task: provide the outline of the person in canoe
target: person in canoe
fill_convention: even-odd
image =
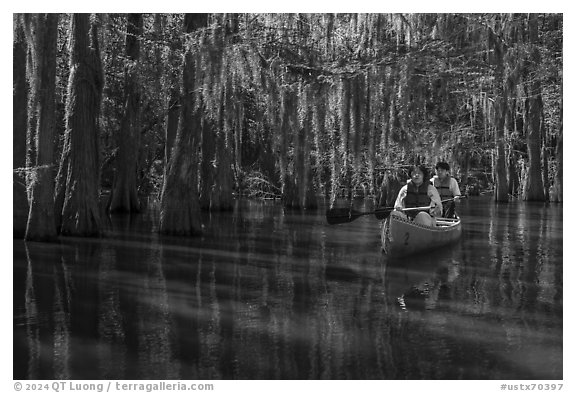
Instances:
[[[455,201],[459,199],[461,195],[460,189],[457,180],[450,175],[450,167],[448,163],[444,162],[438,162],[435,168],[436,174],[430,181],[433,186],[438,190],[441,200],[454,199],[443,203],[443,217],[448,218],[455,218]]]
[[[426,167],[422,165],[418,165],[410,168],[409,174],[410,178],[407,183],[400,190],[394,206],[396,210],[390,214],[411,218],[417,223],[430,226],[434,224],[435,217],[442,217],[442,203],[437,189],[425,179],[429,179],[428,171]],[[423,207],[430,206],[428,210],[421,210],[401,211],[406,208]]]

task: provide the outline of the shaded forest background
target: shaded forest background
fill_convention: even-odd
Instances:
[[[361,196],[389,206],[406,176],[406,166],[421,162],[432,168],[439,159],[449,162],[463,189],[471,193],[491,193],[496,203],[512,200],[562,202],[562,123],[563,17],[559,14],[13,14],[13,159],[14,237],[52,241],[59,235],[94,236],[102,231],[102,214],[140,213],[152,197],[160,202],[160,231],[167,234],[190,235],[201,233],[201,209],[229,210],[238,196],[279,199],[290,209],[315,209],[319,199]]]

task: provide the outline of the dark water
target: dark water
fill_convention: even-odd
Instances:
[[[459,205],[464,222],[462,241],[444,250],[401,260],[388,260],[380,251],[378,220],[369,216],[344,225],[326,226],[323,211],[303,213],[285,212],[278,204],[242,201],[235,212],[205,216],[205,235],[200,238],[176,238],[157,235],[158,215],[152,211],[133,219],[115,218],[103,239],[64,239],[58,244],[14,242],[14,379],[535,379],[563,379],[563,289],[562,206],[522,204],[496,205],[485,199],[470,199]]]

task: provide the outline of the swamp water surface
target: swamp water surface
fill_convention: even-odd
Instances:
[[[112,217],[102,239],[62,238],[58,244],[13,241],[14,379],[524,379],[563,379],[563,245],[562,206],[518,203],[497,206],[488,199],[472,198],[461,203],[458,209],[464,221],[461,241],[443,250],[397,260],[389,259],[380,252],[379,222],[371,215],[348,224],[327,226],[323,209],[305,213],[283,210],[279,203],[240,200],[234,212],[206,214],[204,236],[193,238],[164,237],[157,233],[158,211],[154,209],[136,217]]]

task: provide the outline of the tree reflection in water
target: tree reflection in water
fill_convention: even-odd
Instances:
[[[499,205],[478,199],[461,204],[465,232],[460,243],[436,252],[394,261],[380,254],[378,224],[373,217],[338,226],[326,226],[322,212],[300,213],[285,211],[275,203],[242,202],[233,213],[206,214],[204,235],[196,238],[163,237],[157,234],[157,212],[153,209],[141,216],[111,219],[106,236],[100,239],[62,239],[60,245],[14,241],[14,379],[478,379],[562,379],[562,208],[557,206],[519,204]]]

